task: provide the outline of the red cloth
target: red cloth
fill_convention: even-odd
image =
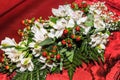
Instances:
[[[47,19],[51,14],[51,8],[55,8],[59,6],[58,5],[67,3],[71,3],[75,0],[12,0],[12,2],[9,1],[11,0],[0,0],[0,15],[3,15],[1,16],[0,17],[0,35],[1,33],[0,41],[6,37],[7,36],[13,38],[18,42],[20,40],[20,36],[17,35],[18,28],[19,29],[25,28],[24,27],[21,23],[22,20],[27,18],[30,19],[33,17],[39,18],[37,17],[41,16],[45,19]],[[91,63],[87,65],[83,63],[83,68],[80,67],[76,69],[75,73],[73,77],[73,80],[120,80],[120,43],[120,32],[113,32],[113,35],[109,37],[110,41],[107,46],[104,57],[105,57],[105,63],[103,64],[97,64],[95,61],[95,64]],[[115,12],[119,15],[120,15],[120,0],[106,0],[106,3],[110,10],[114,11]],[[63,71],[63,73],[61,74],[51,74],[53,75],[48,74],[46,80],[69,80],[69,78],[67,72],[68,71]],[[1,72],[0,76],[0,80],[10,80],[6,74],[2,74]],[[87,0],[90,5],[91,2],[98,1],[98,0]],[[76,0],[76,2],[79,2],[83,0]],[[104,0],[99,0],[101,1],[103,1]]]

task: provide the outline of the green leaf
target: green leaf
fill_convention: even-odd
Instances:
[[[86,21],[85,23],[85,27],[86,26],[88,27],[93,26],[93,22],[89,21]]]
[[[90,14],[89,13],[86,23],[85,21],[85,26],[89,27],[94,25],[94,16]]]
[[[66,56],[67,56],[69,61],[72,62],[73,62],[74,52],[74,50],[70,51],[68,51],[66,52]]]
[[[59,19],[56,17],[50,17],[50,21],[54,23],[57,23],[55,22]]]
[[[48,38],[46,39],[40,43],[40,46],[43,46],[52,44],[56,41],[55,40],[51,38]]]

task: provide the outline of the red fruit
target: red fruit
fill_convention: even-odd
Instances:
[[[52,55],[49,57],[54,58],[54,54],[50,54]]]
[[[22,24],[25,24],[25,20],[22,20]]]
[[[54,47],[53,45],[53,49],[57,49],[57,48],[56,44]]]
[[[68,34],[68,30],[66,28],[63,32],[64,35],[67,35]]]
[[[72,44],[68,44],[68,47],[71,48],[72,46]]]
[[[8,70],[9,68],[9,66],[5,66],[5,69]]]
[[[75,8],[74,3],[72,3],[71,6],[71,8]]]
[[[73,35],[72,33],[71,38],[74,39],[75,37],[74,33]]]
[[[61,57],[60,54],[57,54],[56,57],[57,60],[60,60]]]
[[[83,3],[82,6],[84,8],[88,7],[87,6],[87,3]]]
[[[76,39],[76,41],[80,41],[80,36],[77,36]]]
[[[67,42],[68,44],[71,43],[70,39],[68,39]]]
[[[42,56],[45,57],[47,57],[47,52],[45,50],[43,53],[42,51]]]
[[[61,41],[62,45],[66,45],[66,41],[64,40]]]
[[[55,53],[56,53],[56,50],[53,49],[52,52]]]
[[[80,31],[80,27],[78,25],[75,29],[76,31]]]
[[[50,56],[47,56],[47,60],[50,60]]]

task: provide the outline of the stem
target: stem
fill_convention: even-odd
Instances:
[[[37,70],[37,80],[39,80],[39,72]]]
[[[29,79],[33,80],[32,77],[32,72],[29,74],[31,74],[31,78]]]

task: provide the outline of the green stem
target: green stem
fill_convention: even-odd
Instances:
[[[32,71],[31,74],[30,72],[31,76],[30,80],[34,80],[32,78]]]
[[[37,72],[37,80],[39,80],[39,69]]]

